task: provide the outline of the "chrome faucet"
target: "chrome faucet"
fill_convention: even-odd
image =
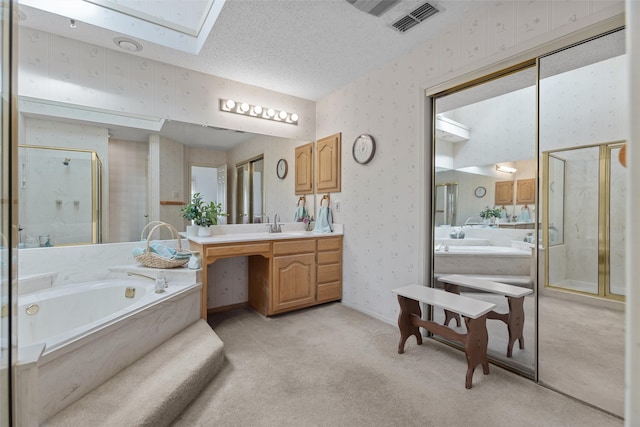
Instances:
[[[127,276],[136,276],[144,278],[155,281],[155,293],[163,293],[168,286],[164,271],[159,271],[156,278],[144,274],[132,272],[127,272]]]
[[[282,232],[282,224],[278,224],[279,218],[278,214],[274,214],[274,220],[272,224],[268,224],[269,228],[269,233],[278,233]]]

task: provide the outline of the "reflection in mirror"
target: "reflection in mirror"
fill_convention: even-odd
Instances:
[[[212,201],[221,204],[223,212],[227,212],[226,204],[226,164],[219,167],[212,167],[191,165],[190,175],[191,189],[190,195],[192,199],[195,193],[199,193],[202,197],[203,202],[207,204]],[[224,224],[228,221],[226,215],[218,218],[218,224]]]
[[[543,162],[543,200],[548,200],[548,206],[543,205],[543,235],[549,247],[541,248],[541,262],[538,334],[539,338],[538,375],[540,383],[621,417],[624,417],[624,333],[625,305],[623,296],[625,263],[625,212],[626,188],[623,168],[613,154],[627,135],[624,118],[628,113],[625,101],[629,92],[628,59],[625,53],[625,30],[619,30],[540,58],[539,63],[539,149]],[[554,240],[552,226],[562,225],[562,232]],[[606,331],[595,339],[593,331]],[[618,289],[607,289],[607,282]]]
[[[447,225],[456,225],[458,189],[458,184],[452,183],[444,183],[442,184],[436,184],[435,195],[435,217],[434,221],[436,226]]]
[[[20,240],[19,247],[49,247],[55,245],[101,243],[101,213],[100,204],[102,192],[101,173],[101,161],[96,152],[92,151],[54,147],[23,146],[19,146],[19,221],[20,225],[19,236]]]
[[[236,208],[237,216],[234,223],[238,224],[261,223],[264,213],[263,209],[264,191],[264,158],[258,158],[236,166]]]
[[[435,174],[432,203],[434,215],[433,270],[435,286],[473,298],[497,304],[487,321],[489,358],[532,378],[535,372],[535,275],[531,274],[535,259],[535,204],[517,204],[517,181],[536,179],[537,172],[536,147],[536,113],[535,68],[529,67],[456,92],[436,97],[434,111],[435,137],[433,165]],[[452,274],[504,283],[523,296],[514,299],[503,294],[470,287],[447,287],[439,278]],[[521,306],[524,322],[522,326],[522,346],[515,344],[509,355],[510,329],[515,332],[515,327],[508,325],[507,314]],[[443,324],[446,316],[442,310],[434,309],[433,320]],[[451,320],[449,326],[464,333],[464,326],[459,327]]]

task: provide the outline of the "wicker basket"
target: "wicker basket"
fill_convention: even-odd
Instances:
[[[145,231],[149,225],[156,223],[148,234],[147,238],[146,251],[143,253],[135,256],[135,259],[146,267],[168,269],[182,266],[188,262],[190,258],[178,259],[170,259],[163,257],[158,254],[151,252],[150,247],[150,240],[153,232],[161,227],[166,227],[170,229],[174,238],[176,238],[178,242],[178,246],[177,251],[181,253],[187,253],[191,254],[191,251],[183,250],[181,244],[181,240],[177,230],[170,224],[158,221],[154,221],[146,226],[142,233],[143,237]]]

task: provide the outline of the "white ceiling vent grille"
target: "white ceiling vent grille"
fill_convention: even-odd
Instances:
[[[439,12],[434,6],[427,2],[423,4],[411,12],[407,15],[401,18],[392,24],[393,27],[400,32],[404,32],[408,30],[418,24],[424,21],[435,14]]]
[[[401,1],[399,0],[345,0],[354,6],[358,9],[374,16],[379,17],[388,10],[395,5]]]

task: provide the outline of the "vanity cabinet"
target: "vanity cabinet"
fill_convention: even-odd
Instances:
[[[246,255],[248,259],[248,288],[247,303],[255,310],[265,316],[282,313],[330,301],[340,300],[342,296],[342,249],[343,239],[342,235],[319,236],[309,233],[305,238],[279,238],[277,234],[270,238],[223,243],[212,242],[200,243],[190,240],[190,249],[202,253],[203,267],[201,273],[202,284],[209,284],[208,276],[209,272],[208,266],[220,259]],[[208,286],[202,286],[201,313],[203,319],[207,319],[208,309],[207,302]],[[214,241],[215,237],[205,238]]]
[[[295,194],[314,194],[313,175],[313,143],[309,143],[295,148]]]
[[[277,313],[311,305],[316,301],[316,239],[308,239],[273,243],[273,274],[271,286],[272,308],[271,313]]]
[[[317,301],[318,303],[342,299],[342,237],[333,237],[331,238],[318,239],[317,250]]]
[[[317,192],[323,193],[328,192],[341,192],[341,132],[333,135],[318,140],[316,145],[317,167],[316,186]]]

